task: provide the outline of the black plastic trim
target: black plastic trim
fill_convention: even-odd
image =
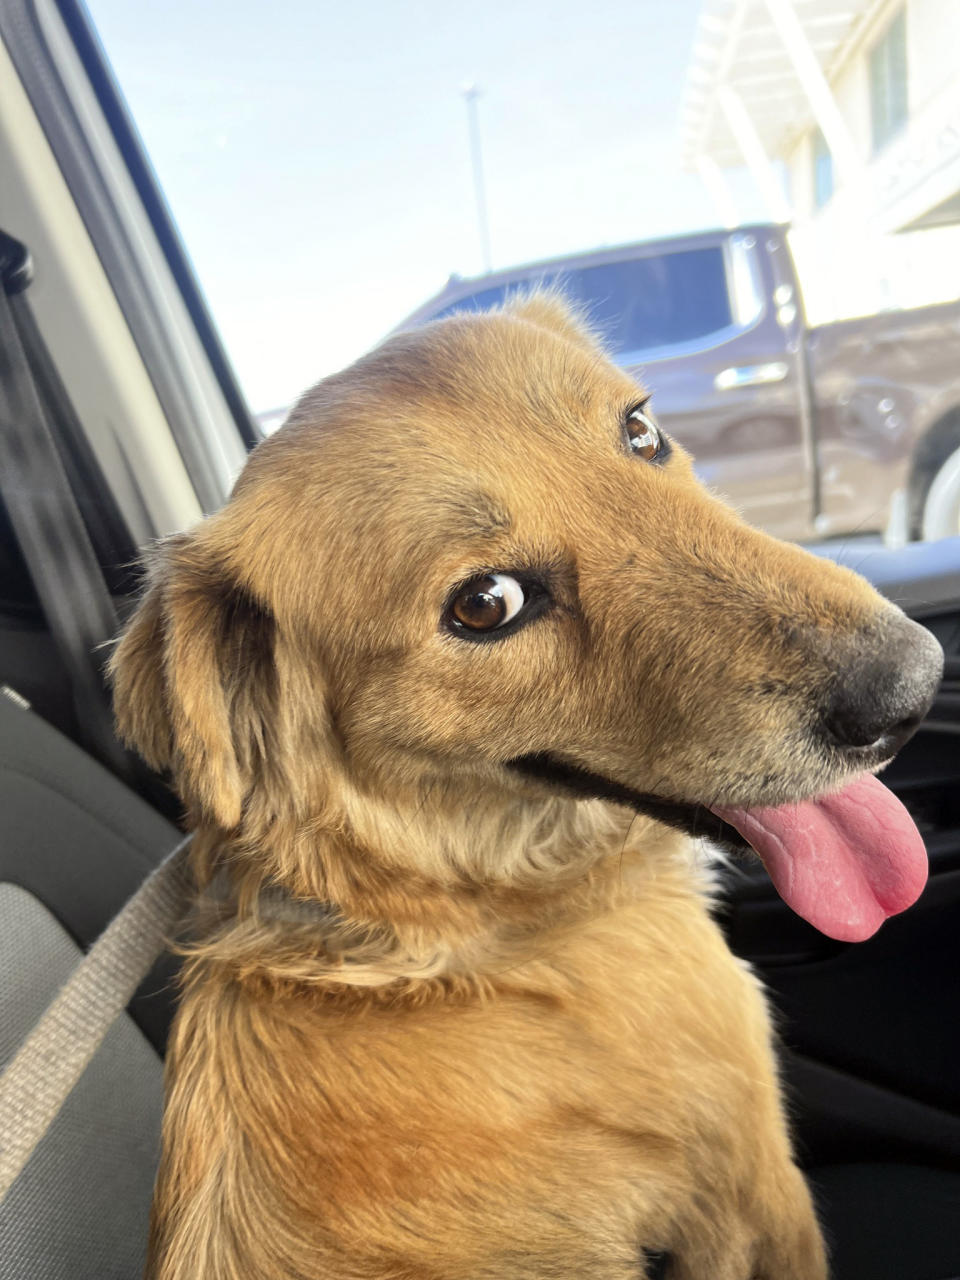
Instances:
[[[806,1167],[834,1161],[874,1160],[923,1162],[956,1170],[960,1156],[960,1117],[801,1054],[782,1051],[781,1063],[794,1120],[804,1136],[801,1156]]]
[[[911,616],[919,619],[960,607],[960,536],[931,542],[915,543],[897,549],[865,544],[854,538],[839,545],[811,546],[807,548],[814,553],[856,571]]]

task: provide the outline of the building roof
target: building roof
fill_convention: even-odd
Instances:
[[[766,0],[703,0],[693,53],[687,74],[680,125],[682,158],[685,167],[695,168],[699,157],[708,156],[722,168],[739,165],[744,161],[718,100],[718,90],[726,85],[740,97],[760,136],[768,157],[780,156],[792,138],[813,124],[813,114],[786,48],[772,20]],[[791,0],[797,20],[826,78],[830,80],[873,24],[878,14],[888,5],[888,0]]]

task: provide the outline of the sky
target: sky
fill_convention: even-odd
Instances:
[[[677,128],[685,69],[692,49],[700,0],[368,0],[230,0],[88,0],[88,5],[252,409],[257,413],[290,403],[306,386],[354,359],[445,284],[450,274],[475,275],[482,271],[463,86],[476,83],[494,267],[713,225],[719,220],[698,177],[680,170]],[[744,220],[764,215],[749,184],[732,176]]]

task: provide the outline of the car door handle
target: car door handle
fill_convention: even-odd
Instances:
[[[719,372],[714,379],[714,387],[720,391],[778,383],[785,380],[789,372],[789,365],[785,362],[778,361],[754,365],[732,366]]]

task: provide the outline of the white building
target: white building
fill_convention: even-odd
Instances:
[[[960,298],[960,0],[704,0],[686,87],[680,131],[685,163],[702,174],[725,224],[739,220],[723,170],[746,165],[763,194],[770,218],[793,223],[791,238],[804,283],[808,314],[813,322],[893,307]]]

